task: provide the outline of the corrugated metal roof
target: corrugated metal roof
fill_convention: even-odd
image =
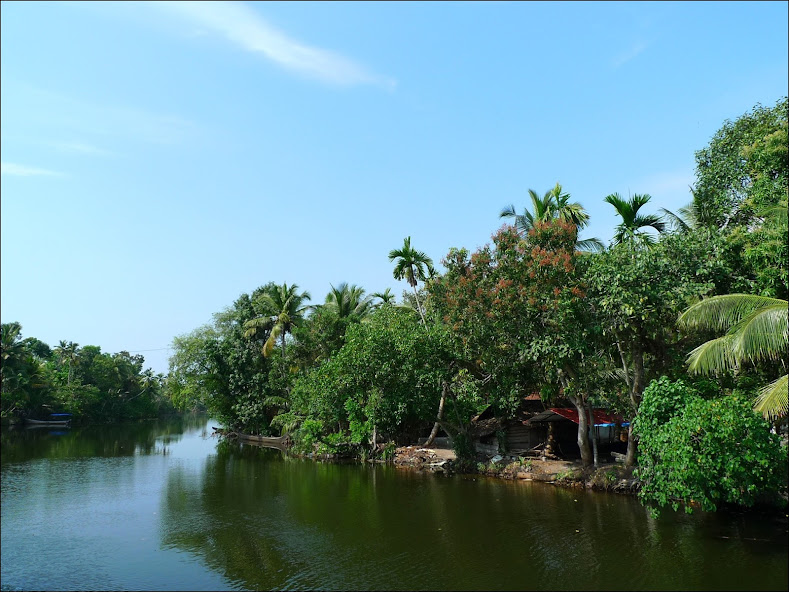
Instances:
[[[562,418],[572,421],[577,424],[579,423],[577,410],[573,408],[552,408],[538,414],[531,418],[532,422],[558,421]],[[593,413],[596,426],[605,426],[609,425],[622,424],[623,420],[621,416],[614,414],[602,409],[594,409]]]

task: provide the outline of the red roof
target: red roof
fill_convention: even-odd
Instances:
[[[623,419],[621,416],[609,413],[601,409],[594,409],[593,412],[595,421],[594,424],[599,425],[622,423]],[[575,408],[552,408],[549,410],[578,424],[579,423],[578,412]]]

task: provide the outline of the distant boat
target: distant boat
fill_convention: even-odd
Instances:
[[[50,415],[48,420],[38,420],[29,418],[25,418],[25,424],[31,426],[40,426],[63,427],[69,426],[71,419],[71,414],[65,413],[54,413]]]
[[[247,442],[257,443],[267,447],[284,448],[288,447],[290,443],[290,438],[289,433],[279,437],[272,437],[246,434],[234,431],[230,431],[212,426],[212,428],[216,434],[228,438],[232,438]]]

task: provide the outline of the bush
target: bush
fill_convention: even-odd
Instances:
[[[673,382],[664,377],[651,383],[645,391],[634,428],[640,439],[637,477],[642,481],[641,501],[661,507],[671,505],[675,511],[684,503],[686,512],[691,512],[694,503],[707,511],[714,511],[721,502],[752,506],[761,495],[775,494],[786,488],[787,462],[786,450],[782,450],[777,435],[770,433],[769,424],[753,411],[751,403],[743,397],[735,395],[709,400],[703,399],[697,391],[680,380]]]

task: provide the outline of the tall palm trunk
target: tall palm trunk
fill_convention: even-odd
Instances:
[[[416,288],[416,283],[413,283],[412,286],[414,293],[418,311],[422,320],[423,325],[426,325],[426,322],[425,317],[422,310],[421,304],[419,300],[418,295]]]

